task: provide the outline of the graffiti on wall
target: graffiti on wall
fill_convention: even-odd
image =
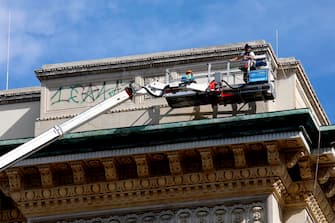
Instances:
[[[116,80],[115,82],[108,83],[106,82],[90,84],[87,85],[77,84],[70,86],[61,86],[51,91],[50,92],[50,106],[57,107],[63,105],[67,105],[95,104],[99,102],[103,101],[111,97],[120,92],[124,89],[126,85],[124,81],[120,80]]]

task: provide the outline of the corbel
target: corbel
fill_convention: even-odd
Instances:
[[[314,178],[313,177],[313,175],[311,167],[311,163],[309,159],[305,159],[303,160],[299,160],[298,163],[300,170],[300,175],[303,180],[310,179]]]
[[[303,151],[299,151],[297,152],[287,161],[286,165],[288,168],[292,168],[296,165],[299,160],[300,159],[305,156],[305,153]]]
[[[280,154],[278,150],[278,144],[274,142],[269,142],[271,143],[265,143],[265,144],[267,151],[267,159],[269,164],[272,165],[276,165],[280,164]]]
[[[54,186],[53,181],[53,176],[52,171],[49,165],[41,165],[37,167],[40,174],[42,187],[50,187]]]
[[[202,149],[198,149],[199,154],[200,153],[202,164],[202,169],[205,171],[209,171],[214,169],[213,155],[211,149],[209,148],[206,148]]]
[[[169,161],[169,165],[171,174],[176,175],[178,174],[182,174],[181,158],[180,154],[176,151],[172,152],[168,152],[166,153]]]
[[[150,175],[149,170],[149,166],[147,158],[145,154],[139,154],[141,155],[137,155],[133,156],[134,159],[136,163],[137,169],[137,173],[139,177],[149,177]]]
[[[11,192],[15,191],[19,191],[23,189],[23,171],[19,168],[12,168],[5,171],[8,177],[9,183],[9,189]]]
[[[69,163],[72,170],[73,176],[73,180],[74,184],[82,184],[86,183],[85,171],[84,169],[83,162],[81,161],[74,161]]]
[[[112,181],[117,180],[119,179],[117,171],[117,161],[113,158],[109,158],[111,159],[106,159],[101,161],[104,167],[105,173],[105,177],[107,181]]]
[[[245,148],[246,147],[242,144],[237,144],[239,145],[234,145],[232,146],[232,150],[234,155],[235,167],[239,168],[243,168],[247,167],[247,164],[244,150]]]

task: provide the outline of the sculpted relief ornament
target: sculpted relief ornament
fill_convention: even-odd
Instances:
[[[208,207],[188,208],[165,210],[158,212],[153,211],[121,215],[117,215],[102,217],[96,217],[88,219],[64,220],[57,221],[56,223],[137,223],[141,222],[142,223],[265,223],[265,211],[262,203],[258,202],[257,203],[245,204],[247,205],[229,206],[221,205]]]

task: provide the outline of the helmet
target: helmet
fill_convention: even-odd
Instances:
[[[193,74],[193,71],[190,69],[186,71],[186,74]]]

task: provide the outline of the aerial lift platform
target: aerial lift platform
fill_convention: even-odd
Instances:
[[[261,55],[255,59],[262,62],[260,68],[253,71],[248,70],[248,78],[247,83],[229,83],[225,78],[230,71],[227,69],[228,73],[218,72],[213,73],[211,69],[213,64],[207,64],[208,68],[207,81],[200,83],[193,79],[183,79],[173,82],[168,81],[165,83],[154,81],[145,86],[135,86],[135,84],[131,84],[119,93],[108,99],[94,106],[73,118],[59,125],[56,125],[40,135],[10,151],[0,157],[0,172],[14,165],[21,160],[33,154],[62,137],[67,133],[105,112],[130,99],[135,95],[148,94],[154,97],[165,97],[170,108],[177,108],[202,105],[211,104],[213,108],[213,116],[216,117],[217,110],[217,106],[221,104],[225,105],[230,104],[249,103],[251,102],[273,100],[275,97],[275,85],[272,72],[264,61],[266,57]],[[229,63],[227,65],[229,69]]]

